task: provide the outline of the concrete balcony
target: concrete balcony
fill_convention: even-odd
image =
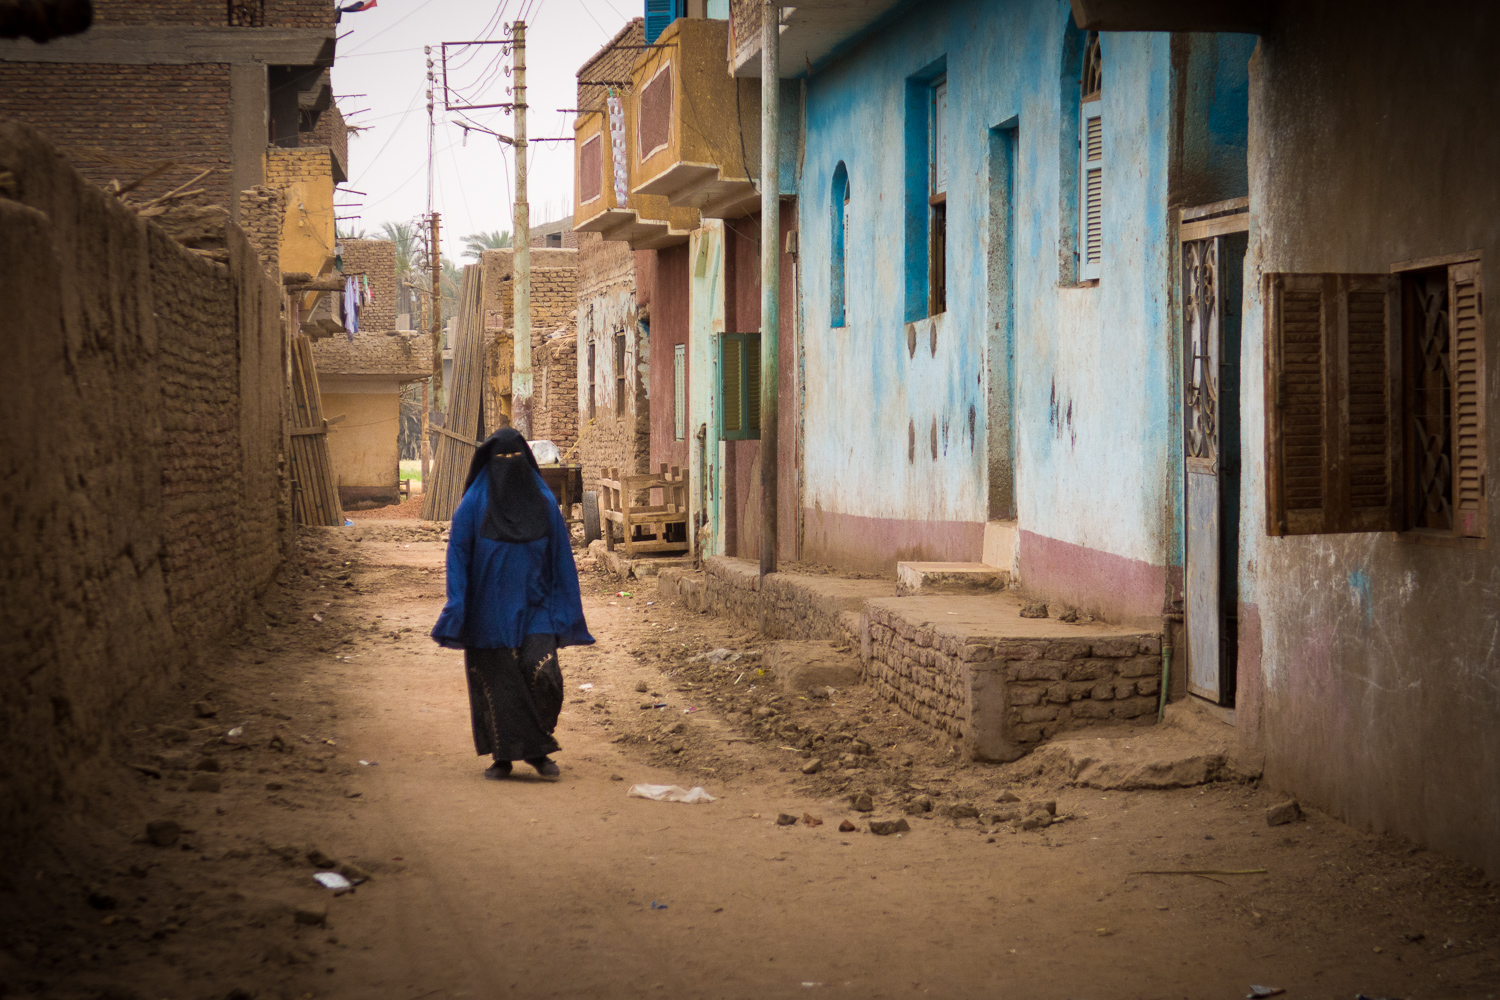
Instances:
[[[736,218],[757,210],[760,198],[748,167],[760,161],[760,91],[755,81],[734,79],[725,73],[724,55],[728,41],[728,21],[680,18],[661,34],[657,47],[645,50],[632,69],[632,91],[636,109],[634,144],[637,152],[632,173],[632,194],[664,197],[672,207],[695,209],[704,218]]]
[[[695,209],[671,207],[664,196],[633,193],[631,184],[635,147],[636,98],[632,92],[621,95],[624,119],[619,135],[625,146],[617,165],[606,102],[600,100],[601,108],[584,111],[575,121],[575,232],[598,232],[606,240],[626,242],[633,250],[658,249],[686,241],[690,233],[699,226],[699,215]],[[622,167],[624,196],[622,203],[616,183],[617,166]]]

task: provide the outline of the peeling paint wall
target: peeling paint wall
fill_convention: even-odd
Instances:
[[[1265,512],[1264,328],[1259,276],[1272,271],[1386,273],[1394,262],[1479,249],[1491,298],[1500,285],[1500,134],[1474,125],[1493,120],[1493,53],[1500,40],[1500,10],[1475,0],[1444,5],[1443,22],[1463,26],[1463,45],[1442,32],[1413,31],[1401,18],[1372,16],[1366,5],[1349,2],[1283,6],[1275,34],[1264,38],[1251,67],[1250,128],[1251,238],[1247,260],[1243,351],[1244,455],[1239,702],[1255,706],[1265,751],[1267,779],[1357,826],[1405,835],[1483,866],[1492,878],[1500,874],[1500,564],[1492,514],[1487,548],[1418,544],[1392,533],[1267,537]],[[1487,398],[1496,399],[1500,355],[1500,321],[1490,308],[1486,332]],[[1500,441],[1491,410],[1487,456],[1491,479],[1500,467]],[[1499,499],[1488,486],[1491,512]]]
[[[1171,79],[1170,38],[1160,33],[1104,37],[1105,258],[1098,286],[1077,286],[1066,262],[1075,241],[1076,126],[1079,43],[1067,3],[1051,0],[1001,6],[977,3],[928,5],[894,21],[806,84],[806,157],[800,192],[806,395],[806,556],[819,561],[880,570],[901,559],[979,560],[989,504],[987,369],[1010,359],[989,359],[1000,310],[989,281],[992,129],[1013,127],[1013,390],[1014,473],[1023,583],[1037,592],[1123,619],[1159,614],[1165,589],[1169,515],[1167,468],[1176,429],[1171,407],[1168,198]],[[907,153],[901,141],[871,142],[871,136],[898,135],[907,117],[907,78],[943,62],[947,81],[947,311],[909,326],[903,320],[907,240],[906,202]],[[851,194],[845,262],[847,325],[829,327],[833,174],[844,162]],[[868,401],[853,420],[850,400]]]

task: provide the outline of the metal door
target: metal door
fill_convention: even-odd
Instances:
[[[1185,597],[1188,640],[1188,691],[1222,705],[1233,705],[1237,646],[1237,587],[1239,472],[1238,407],[1239,299],[1244,237],[1238,234],[1187,241],[1183,243],[1185,473],[1186,547]]]

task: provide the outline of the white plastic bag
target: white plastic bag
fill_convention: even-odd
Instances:
[[[715,797],[711,795],[700,785],[688,790],[676,785],[635,784],[629,789],[628,796],[668,802],[698,803],[715,801]]]

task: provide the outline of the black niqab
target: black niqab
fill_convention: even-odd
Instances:
[[[494,432],[475,452],[465,484],[465,493],[482,472],[487,474],[489,503],[480,534],[497,541],[515,543],[531,542],[547,536],[551,529],[551,504],[539,482],[536,461],[524,437],[511,427]],[[521,454],[509,458],[501,456],[517,452]]]

